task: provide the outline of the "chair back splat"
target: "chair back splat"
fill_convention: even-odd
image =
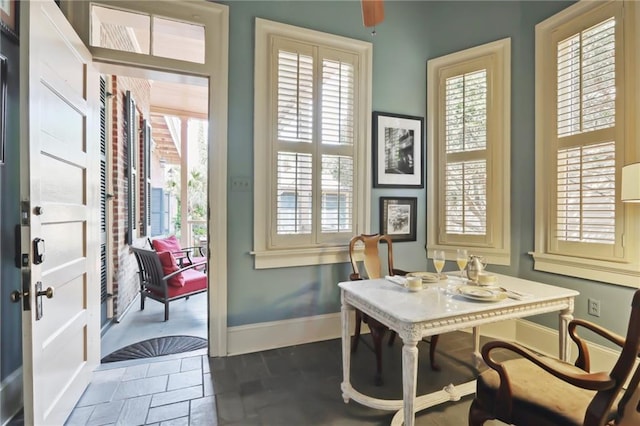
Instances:
[[[365,277],[371,279],[381,278],[383,276],[379,250],[379,244],[383,242],[387,243],[387,261],[389,274],[393,274],[393,258],[391,238],[385,235],[374,234],[370,235],[363,234],[352,238],[350,242],[349,250],[353,271],[361,279]],[[361,275],[358,264],[360,260],[363,263],[365,276]],[[359,248],[359,243],[364,246],[362,255],[358,254]]]

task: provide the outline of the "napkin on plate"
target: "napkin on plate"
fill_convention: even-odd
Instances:
[[[532,294],[522,292],[503,288],[501,289],[506,293],[508,297],[512,299],[521,300],[529,298],[533,296]]]
[[[404,277],[396,275],[392,276],[387,275],[386,277],[385,275],[385,279],[393,283],[404,287],[405,286],[407,281]]]

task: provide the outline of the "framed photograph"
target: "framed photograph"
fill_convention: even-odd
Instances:
[[[411,241],[416,241],[417,211],[417,197],[380,197],[380,233],[389,235],[394,242]]]
[[[0,165],[4,164],[5,156],[5,144],[6,122],[6,118],[7,86],[7,58],[1,55],[0,56]]]
[[[424,188],[424,121],[423,117],[417,117],[380,112],[373,112],[373,161],[374,187],[417,188]]]
[[[17,39],[18,31],[17,22],[18,24],[18,4],[17,0],[0,0],[0,30],[5,33],[14,38]]]

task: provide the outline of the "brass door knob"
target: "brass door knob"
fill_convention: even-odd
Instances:
[[[37,292],[37,296],[45,296],[49,299],[53,298],[54,294],[54,288],[52,287],[48,287],[46,290],[40,291]]]

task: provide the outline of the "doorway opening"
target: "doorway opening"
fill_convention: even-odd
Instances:
[[[208,200],[208,115],[208,86],[180,83],[154,75],[154,79],[141,77],[145,70],[135,69],[130,74],[122,67],[117,75],[103,74],[101,80],[101,136],[104,140],[105,151],[102,181],[102,219],[104,234],[102,238],[101,299],[102,324],[101,359],[129,345],[170,336],[198,337],[207,345],[209,313],[207,292],[169,302],[170,318],[164,322],[164,305],[146,297],[145,308],[141,311],[138,266],[129,246],[154,249],[152,240],[175,236],[183,249],[193,257],[206,257],[209,250],[207,222]]]

